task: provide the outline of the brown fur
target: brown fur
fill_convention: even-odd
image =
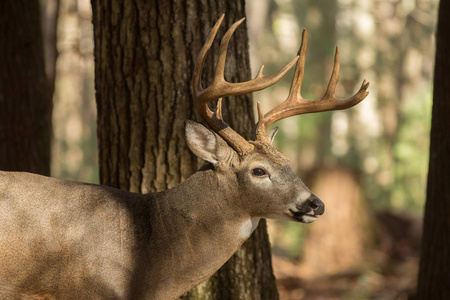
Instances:
[[[240,247],[247,237],[242,235],[249,220],[258,220],[262,217],[274,217],[292,219],[288,209],[305,202],[310,193],[297,176],[291,170],[285,157],[272,146],[255,143],[255,149],[244,157],[239,157],[220,137],[209,138],[217,144],[209,145],[210,153],[218,162],[212,167],[202,169],[176,188],[160,193],[141,195],[103,186],[56,179],[26,173],[0,172],[0,299],[173,299],[208,278]],[[252,169],[261,165],[270,172],[270,178],[253,178]],[[203,131],[197,124],[194,129]]]

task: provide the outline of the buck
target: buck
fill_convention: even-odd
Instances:
[[[275,218],[306,223],[313,222],[324,212],[324,205],[292,171],[289,161],[272,143],[276,130],[267,130],[271,124],[286,117],[308,113],[349,108],[366,98],[368,84],[364,81],[359,91],[347,100],[339,100],[334,96],[339,74],[339,53],[337,47],[332,75],[324,96],[317,100],[305,100],[300,93],[304,71],[307,37],[304,30],[299,55],[275,75],[264,77],[261,69],[255,79],[241,83],[229,83],[224,80],[224,70],[228,41],[243,19],[233,24],[222,39],[214,80],[210,86],[202,90],[200,82],[204,60],[212,44],[222,20],[223,15],[214,26],[199,55],[193,76],[193,91],[196,109],[210,129],[192,121],[187,121],[185,130],[186,142],[194,154],[209,163],[177,187],[163,192],[142,195],[103,186],[56,179],[26,173],[12,172],[0,172],[0,299],[173,299],[205,280],[224,264],[256,228],[261,218]],[[256,127],[255,141],[247,141],[227,125],[222,118],[221,107],[223,97],[261,90],[277,82],[292,68],[297,63],[291,89],[286,101],[264,115],[258,103],[259,120]],[[209,110],[208,103],[219,99],[216,111]]]

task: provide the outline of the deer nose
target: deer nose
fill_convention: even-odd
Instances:
[[[308,206],[312,209],[314,214],[317,215],[322,215],[324,212],[324,204],[318,197],[313,194],[312,193],[310,197],[308,200]]]

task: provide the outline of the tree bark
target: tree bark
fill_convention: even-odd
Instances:
[[[0,124],[0,169],[5,170],[26,171],[50,176],[50,158],[51,124],[52,101],[49,89],[49,82],[46,78],[40,17],[39,0],[5,0],[0,2]]]
[[[436,54],[434,80],[434,87],[430,144],[430,151],[427,196],[424,217],[424,225],[418,287],[418,299],[450,299],[450,290],[448,286],[450,282],[450,177],[450,160],[449,156],[450,150],[450,121],[449,117],[450,113],[450,21],[448,17],[450,13],[450,1],[440,1],[439,16],[436,39]]]
[[[245,16],[244,0],[196,1],[130,1],[116,0],[104,1],[92,0],[95,47],[95,79],[98,114],[98,126],[100,177],[101,183],[127,190],[145,193],[165,190],[174,187],[191,175],[198,168],[198,161],[188,149],[184,140],[184,120],[189,119],[200,120],[194,109],[191,91],[191,78],[197,56],[210,30],[223,12],[227,14],[217,37],[222,36],[232,23]],[[186,299],[274,299],[278,297],[271,265],[270,249],[264,220],[254,234],[225,266],[206,283],[182,298]],[[245,22],[236,32],[230,43],[226,69],[226,79],[233,82],[249,80],[250,76],[247,33]],[[247,138],[251,136],[254,125],[252,102],[250,94],[225,99],[224,116],[230,126]],[[216,42],[209,53],[203,74],[204,87],[210,83],[220,43]]]

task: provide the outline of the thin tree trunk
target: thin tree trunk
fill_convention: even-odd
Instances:
[[[50,173],[51,112],[52,108],[52,101],[47,78],[45,72],[45,68],[40,17],[39,0],[2,0],[0,4],[0,151],[0,169],[7,170],[25,171],[47,175]]]
[[[189,152],[184,140],[184,120],[189,119],[199,120],[193,106],[190,84],[196,58],[211,28],[222,13],[227,13],[218,35],[221,37],[231,24],[243,17],[245,12],[243,0],[225,1],[149,1],[141,0],[132,2],[120,0],[101,1],[92,0],[94,25],[96,92],[98,115],[99,158],[101,183],[132,191],[145,193],[165,190],[174,187],[191,175],[198,167],[197,159]],[[270,249],[264,220],[253,236],[231,260],[210,281],[182,298],[189,299],[277,299],[277,292],[271,266]],[[234,82],[248,80],[250,76],[247,33],[245,23],[236,32],[230,44],[225,78]],[[246,137],[250,137],[254,124],[251,96],[245,95],[225,100],[224,117],[231,126]],[[210,52],[204,71],[204,85],[208,84],[213,73],[213,62],[217,57],[219,43],[217,41]]]
[[[450,55],[450,18],[450,1],[440,1],[439,18],[436,39],[437,43],[434,79],[434,88],[430,145],[430,153],[427,194],[424,217],[424,225],[418,287],[418,299],[450,299],[450,185],[450,117]]]
[[[56,70],[56,62],[58,57],[57,40],[57,31],[59,15],[60,4],[60,0],[40,0],[41,16],[41,20],[43,35],[43,42],[45,61],[45,70],[49,83],[49,90],[51,95],[53,95],[55,86]]]

